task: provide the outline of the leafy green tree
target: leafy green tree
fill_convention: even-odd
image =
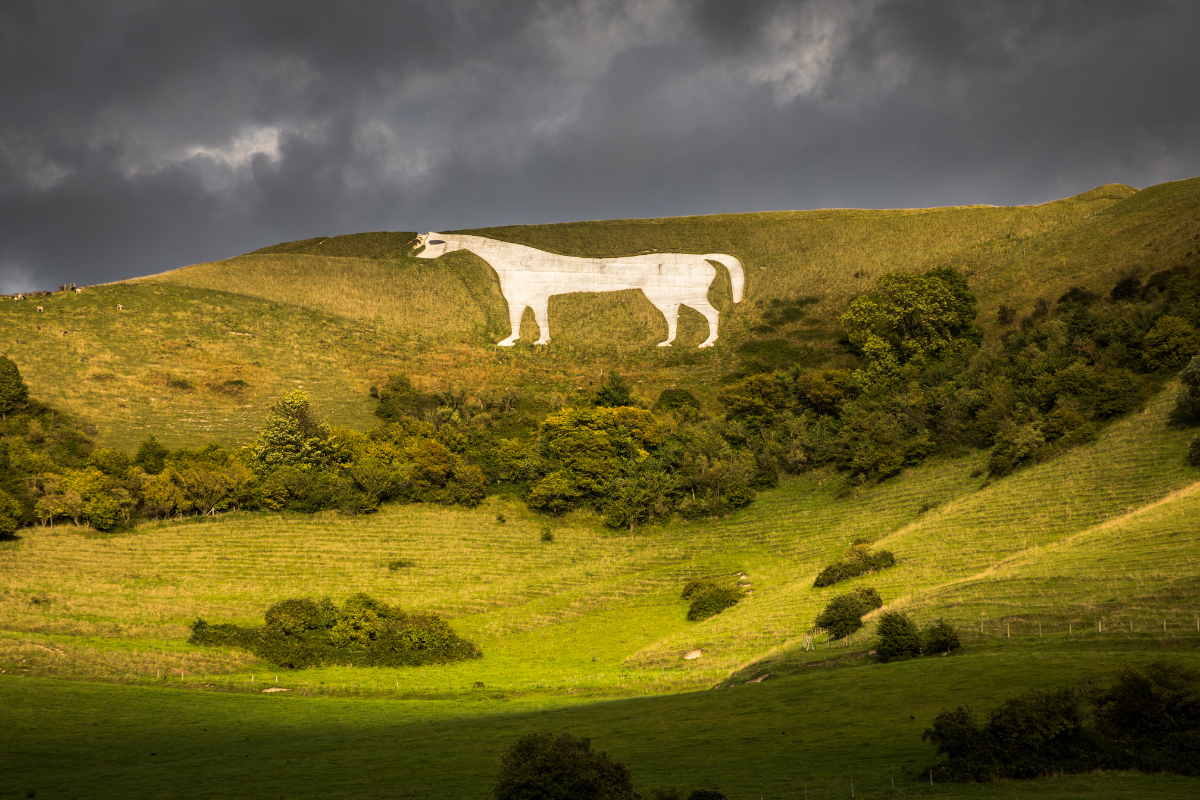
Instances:
[[[0,489],[0,536],[12,536],[16,531],[21,520],[22,510],[20,503],[4,491]]]
[[[140,445],[134,457],[134,464],[141,467],[149,474],[154,475],[161,473],[165,466],[166,460],[170,454],[170,450],[163,445],[152,435]]]
[[[825,630],[831,639],[842,639],[860,629],[863,625],[861,617],[870,611],[882,606],[882,600],[878,592],[872,588],[862,588],[857,590],[832,598],[815,620],[815,625]]]
[[[930,653],[939,652],[947,653],[961,646],[958,634],[952,624],[944,619],[939,619],[926,626],[922,633],[921,639],[923,650]]]
[[[880,660],[885,662],[895,659],[920,655],[921,651],[920,633],[915,623],[903,612],[893,611],[884,613],[880,616],[876,631],[879,638],[875,649]]]
[[[28,398],[28,390],[16,364],[5,356],[0,356],[0,417],[6,418],[8,414],[20,408]]]
[[[1175,416],[1181,422],[1193,423],[1200,422],[1200,356],[1193,356],[1189,362],[1179,374],[1180,388],[1176,397]]]
[[[1142,343],[1143,353],[1147,366],[1154,370],[1170,369],[1178,367],[1186,363],[1200,352],[1200,346],[1195,329],[1185,320],[1175,315],[1163,314],[1157,321],[1153,327],[1145,336]]]
[[[1044,443],[1043,438],[1031,424],[1019,427],[1011,427],[999,433],[988,459],[989,473],[996,477],[1007,475],[1018,467],[1030,462]]]
[[[629,771],[624,765],[603,753],[593,752],[589,738],[577,739],[565,733],[556,736],[546,731],[521,736],[501,758],[501,766],[492,792],[496,800],[640,800],[640,796],[634,789]]]
[[[278,400],[271,409],[267,423],[250,446],[251,462],[257,472],[267,472],[285,466],[303,469],[318,469],[329,465],[334,457],[329,443],[331,427],[319,419],[308,396],[303,390],[293,390]]]
[[[952,270],[940,269],[922,275],[906,272],[895,272],[880,276],[870,292],[855,299],[840,320],[848,333],[850,342],[869,360],[862,377],[868,384],[888,382],[907,364],[919,366],[940,358],[955,348],[981,341],[982,332],[974,323],[977,305],[963,277]]]

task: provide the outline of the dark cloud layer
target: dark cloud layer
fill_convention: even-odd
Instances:
[[[0,291],[119,279],[235,254],[279,241],[373,229],[453,229],[467,226],[830,206],[877,207],[1039,202],[1115,181],[1140,186],[1200,174],[1200,6],[1192,2],[881,0],[594,0],[523,2],[444,0],[375,3],[217,2],[194,4],[132,0],[99,4],[8,0],[0,15]]]

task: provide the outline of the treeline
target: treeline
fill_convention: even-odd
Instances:
[[[991,712],[982,723],[969,708],[961,707],[938,714],[923,735],[944,759],[929,769],[931,777],[956,781],[989,781],[1008,778],[1030,778],[1063,773],[1079,773],[1101,768],[1200,775],[1200,674],[1176,664],[1158,660],[1143,669],[1124,668],[1111,686],[1082,689],[1071,687],[1030,692],[1010,699]]]
[[[21,525],[85,524],[104,532],[145,519],[161,519],[192,515],[210,515],[233,509],[289,510],[303,513],[335,508],[349,514],[371,512],[384,500],[476,505],[484,498],[487,481],[481,469],[461,455],[461,441],[427,422],[404,418],[364,433],[330,426],[319,420],[306,394],[295,390],[274,404],[260,433],[245,447],[208,446],[170,450],[150,436],[132,456],[117,450],[94,447],[92,429],[26,396],[8,408],[0,427],[0,533],[12,534]]]
[[[1120,280],[1105,297],[1076,286],[1052,302],[1040,299],[1025,316],[1001,305],[999,322],[1006,329],[996,340],[985,343],[975,322],[977,305],[962,276],[950,270],[885,275],[841,317],[847,345],[861,358],[861,369],[809,372],[793,369],[753,375],[727,388],[722,396],[730,422],[743,425],[760,456],[793,473],[831,464],[858,483],[886,478],[935,454],[970,447],[989,448],[988,471],[997,477],[1093,438],[1103,424],[1139,406],[1200,350],[1200,268],[1193,264],[1154,274],[1144,284],[1133,275]]]
[[[303,392],[292,392],[272,406],[263,429],[247,447],[167,450],[151,436],[133,456],[93,447],[89,429],[28,397],[15,364],[0,358],[0,534],[21,525],[70,522],[107,530],[143,519],[244,509],[369,513],[386,501],[476,505],[496,482],[517,484],[530,507],[555,514],[590,506],[612,527],[629,529],[676,515],[686,518],[718,517],[750,504],[759,490],[777,484],[779,474],[832,465],[847,477],[847,486],[884,479],[935,454],[971,447],[989,448],[988,471],[998,477],[1095,437],[1103,424],[1137,407],[1200,351],[1200,267],[1191,263],[1141,279],[1126,276],[1103,297],[1077,286],[1051,302],[1041,299],[1024,315],[1001,305],[1002,335],[986,343],[976,322],[976,301],[962,276],[949,269],[884,275],[841,316],[846,345],[860,368],[805,371],[797,367],[743,377],[721,391],[719,413],[704,415],[696,398],[682,389],[665,390],[651,407],[614,371],[597,392],[548,411],[520,401],[516,394],[455,389],[426,394],[398,374],[373,391],[382,425],[366,433],[325,425]],[[1177,420],[1200,422],[1200,363],[1185,373]],[[1191,458],[1200,464],[1200,439]]]

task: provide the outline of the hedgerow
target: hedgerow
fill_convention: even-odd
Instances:
[[[225,646],[248,650],[263,659],[281,667],[296,669],[324,665],[381,666],[414,666],[479,658],[483,655],[476,646],[456,635],[445,620],[434,614],[409,614],[362,593],[350,596],[340,607],[327,598],[317,601],[305,598],[288,599],[271,606],[265,614],[265,625],[261,627],[243,627],[230,624],[210,624],[202,618],[192,622],[189,642],[196,645]]]

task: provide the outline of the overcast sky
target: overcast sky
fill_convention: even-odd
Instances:
[[[0,292],[113,280],[237,254],[281,241],[370,230],[444,230],[488,225],[783,209],[1038,203],[1116,181],[1140,187],[1200,174],[1200,2],[1137,0],[1050,2],[839,0],[804,2],[697,0],[287,2],[7,1],[0,5]]]

